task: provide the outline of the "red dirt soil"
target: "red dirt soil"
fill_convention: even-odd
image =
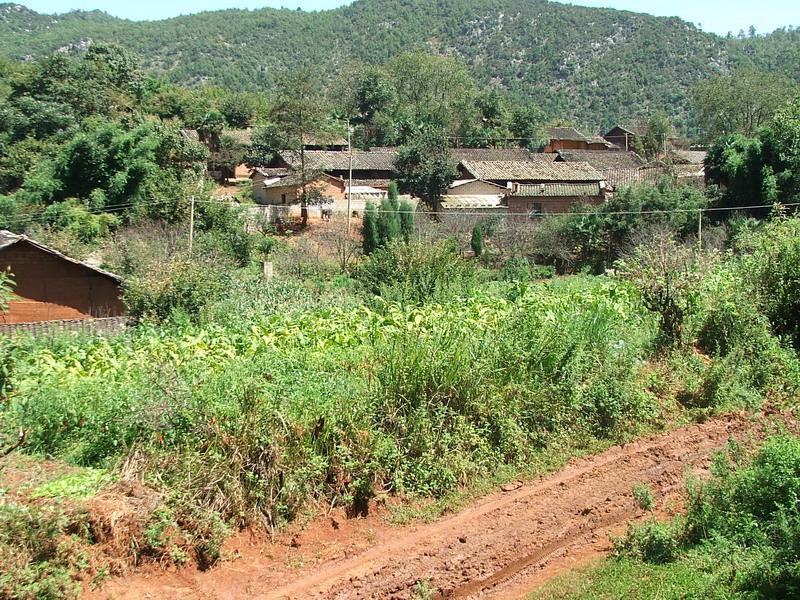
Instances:
[[[287,533],[274,542],[239,535],[228,547],[240,556],[205,573],[190,568],[174,573],[142,573],[109,582],[101,591],[92,593],[88,597],[132,599],[334,598],[341,599],[387,598],[414,599],[418,585],[435,591],[438,598],[520,598],[556,574],[609,553],[609,535],[622,533],[629,521],[644,517],[631,495],[634,482],[650,486],[661,514],[665,508],[678,507],[686,473],[706,474],[713,451],[721,449],[731,437],[740,441],[763,436],[762,428],[743,416],[729,416],[612,448],[597,456],[571,461],[564,470],[529,483],[510,486],[480,500],[459,513],[431,524],[403,527],[389,525],[380,510],[363,519],[346,519],[341,511],[316,519],[301,531]]]

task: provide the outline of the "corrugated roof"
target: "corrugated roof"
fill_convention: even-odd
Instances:
[[[195,129],[181,129],[181,134],[186,138],[192,141],[200,142],[199,132]]]
[[[473,178],[497,181],[542,181],[549,182],[602,181],[605,177],[590,165],[586,163],[574,163],[531,161],[462,161],[461,165]]]
[[[549,139],[554,140],[577,141],[588,141],[588,137],[572,127],[552,127],[548,129]]]
[[[323,171],[336,170],[348,170],[350,166],[350,153],[345,151],[305,151],[305,158],[306,168]],[[363,170],[397,172],[394,163],[397,151],[388,151],[370,152],[357,150],[353,152],[353,170]],[[286,163],[296,168],[300,166],[300,153],[293,151],[284,151],[279,154]]]
[[[455,180],[449,187],[449,189],[453,189],[457,188],[473,183],[482,183],[487,185],[498,189],[505,190],[504,187],[492,182],[473,178],[471,179]]]
[[[446,195],[442,197],[442,207],[446,210],[486,209],[503,209],[507,208],[502,202],[505,194],[498,194],[496,195],[458,195],[448,196]]]
[[[115,274],[83,261],[71,258],[54,249],[39,243],[24,235],[16,234],[6,230],[0,230],[0,250],[4,249],[20,242],[25,242],[43,251],[56,256],[66,261],[83,267],[89,269],[118,282],[122,282],[122,278]]]
[[[513,196],[518,197],[595,197],[601,195],[601,189],[599,183],[544,183],[540,184],[523,184],[516,186],[513,192]]]
[[[644,165],[645,161],[637,154],[633,152],[596,150],[560,150],[558,153],[559,158],[565,162],[572,163],[580,162],[587,163],[599,170],[614,168],[637,168]]]

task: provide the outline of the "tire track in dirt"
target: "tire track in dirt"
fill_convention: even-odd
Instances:
[[[318,523],[280,542],[259,542],[248,546],[241,558],[203,573],[186,569],[173,573],[151,571],[118,579],[88,597],[132,600],[141,598],[232,599],[412,599],[420,581],[439,598],[519,598],[556,574],[606,554],[610,549],[609,534],[621,535],[630,520],[644,516],[631,495],[634,482],[649,485],[660,509],[674,499],[678,509],[686,472],[706,473],[713,453],[733,437],[741,441],[763,438],[764,428],[758,418],[732,415],[615,447],[594,456],[573,460],[562,470],[508,491],[491,494],[456,514],[436,522],[407,527],[387,526],[378,515],[350,521],[321,516],[317,521],[332,521],[334,526],[320,527]]]
[[[510,597],[531,589],[525,582],[535,582],[537,573],[559,561],[570,563],[570,554],[602,541],[603,536],[642,514],[636,507],[631,491],[634,482],[650,485],[658,504],[681,490],[687,469],[701,474],[708,470],[711,454],[732,437],[743,438],[752,425],[744,417],[730,416],[610,449],[596,456],[574,461],[562,471],[526,485],[512,492],[494,494],[455,515],[382,544],[348,560],[320,566],[313,572],[285,586],[258,594],[257,598],[320,598],[353,599],[377,598],[410,599],[420,582],[443,598]]]

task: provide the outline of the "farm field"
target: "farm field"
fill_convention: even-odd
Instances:
[[[467,595],[522,590],[575,557],[609,552],[608,534],[645,515],[637,495],[652,495],[649,510],[679,514],[685,469],[707,472],[711,455],[733,437],[745,444],[785,429],[796,401],[800,369],[795,351],[774,334],[766,314],[782,307],[742,296],[747,285],[767,297],[775,270],[766,256],[794,252],[796,220],[778,220],[748,234],[747,253],[716,258],[687,282],[693,297],[679,331],[681,340],[664,341],[673,323],[644,302],[650,291],[634,276],[580,276],[533,280],[529,271],[493,272],[453,253],[449,244],[389,246],[368,259],[350,276],[289,276],[265,283],[259,273],[243,271],[195,317],[147,318],[128,333],[112,337],[71,334],[3,339],[3,428],[9,442],[24,431],[24,445],[4,459],[2,542],[3,588],[20,597],[61,597],[87,593],[135,594],[153,584],[179,598],[193,589],[202,594],[219,577],[245,585],[244,597],[276,593],[359,597],[379,590],[404,597],[459,591]],[[464,553],[451,538],[463,538],[477,542]]]

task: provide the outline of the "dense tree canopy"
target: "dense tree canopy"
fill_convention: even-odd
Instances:
[[[706,162],[707,178],[721,187],[721,205],[733,207],[770,205],[776,202],[787,204],[800,202],[800,98],[796,98],[779,109],[771,122],[752,137],[737,134],[721,137],[710,149]],[[765,214],[769,209],[758,211]]]
[[[596,131],[663,109],[678,128],[688,127],[688,91],[695,82],[737,67],[762,69],[783,73],[796,79],[800,76],[800,35],[797,30],[782,30],[772,35],[725,39],[702,31],[679,19],[529,0],[361,0],[335,10],[306,13],[287,9],[229,10],[190,15],[164,21],[135,23],[116,19],[99,12],[74,12],[54,18],[29,11],[11,11],[0,20],[0,54],[18,59],[30,56],[41,58],[58,49],[79,53],[91,39],[97,42],[119,42],[140,55],[149,71],[182,85],[223,87],[243,91],[270,91],[283,70],[314,64],[333,79],[352,63],[383,65],[410,50],[417,49],[459,59],[480,87],[497,86],[524,104],[535,102],[550,119],[563,118]]]
[[[711,140],[722,135],[739,133],[748,136],[754,135],[758,129],[769,122],[779,108],[800,91],[797,83],[782,75],[749,69],[743,69],[726,76],[717,77],[702,81],[695,86],[692,91],[693,108],[698,127],[706,138]]]

